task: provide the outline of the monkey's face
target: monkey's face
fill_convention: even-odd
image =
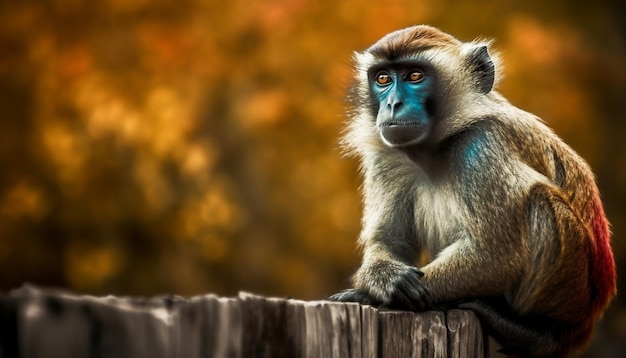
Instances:
[[[372,107],[376,115],[376,124],[384,143],[392,147],[401,147],[418,144],[426,139],[432,129],[433,123],[429,99],[432,89],[434,75],[427,65],[418,61],[402,61],[398,62],[384,62],[369,69],[368,74],[368,81],[370,85],[370,96]]]
[[[484,43],[464,43],[434,28],[425,26],[416,26],[396,31],[387,35],[363,52],[355,54],[357,81],[353,94],[359,118],[365,119],[364,126],[353,124],[353,140],[359,136],[363,128],[375,129],[375,134],[370,131],[368,135],[376,134],[386,146],[405,149],[415,146],[435,144],[464,128],[475,118],[481,116],[481,97],[490,93],[495,81],[495,67]],[[467,103],[478,103],[472,107]]]

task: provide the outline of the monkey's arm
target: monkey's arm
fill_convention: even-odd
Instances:
[[[479,297],[500,296],[513,289],[516,283],[523,274],[523,259],[526,255],[524,247],[517,247],[515,252],[512,245],[508,247],[503,246],[500,251],[493,245],[481,245],[478,240],[470,234],[457,240],[445,249],[431,262],[422,268],[425,275],[422,280],[431,294],[434,304],[448,304]]]
[[[424,274],[413,265],[420,251],[419,243],[416,239],[414,211],[414,199],[410,194],[415,192],[413,187],[416,173],[411,171],[413,165],[401,165],[407,158],[399,155],[397,161],[388,160],[386,166],[375,166],[377,170],[366,173],[363,227],[361,234],[360,241],[364,248],[363,263],[353,278],[354,288],[343,291],[330,297],[330,300],[359,302],[363,304],[393,308],[404,308],[419,310],[430,306],[429,294],[420,279]]]
[[[421,270],[390,255],[388,249],[383,246],[374,247],[369,245],[363,263],[353,278],[355,288],[342,291],[331,296],[329,300],[340,301],[357,302],[364,304],[400,309],[421,310],[431,306],[430,294],[420,279],[424,274]]]

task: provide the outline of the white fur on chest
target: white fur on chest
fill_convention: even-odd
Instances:
[[[498,170],[499,179],[490,183],[473,182],[462,184],[458,182],[428,183],[420,183],[416,188],[414,203],[414,214],[417,238],[422,246],[429,250],[431,257],[437,256],[441,251],[464,236],[471,237],[471,223],[485,223],[484,217],[472,217],[476,215],[494,217],[499,217],[503,220],[513,215],[504,215],[500,212],[490,212],[488,208],[496,208],[506,211],[507,205],[493,202],[492,191],[484,189],[490,187],[501,192],[508,197],[505,201],[522,205],[531,189],[536,184],[552,185],[545,176],[533,170],[524,163],[518,160],[512,160]],[[471,200],[475,210],[471,212],[468,208],[467,200]],[[470,191],[475,189],[476,193],[461,193],[460,190]]]
[[[454,230],[459,227],[459,224],[464,222],[466,211],[455,194],[450,189],[448,185],[422,185],[417,188],[415,200],[415,209],[414,213],[417,237],[421,244],[427,246],[431,255],[435,255],[441,250],[450,244],[455,240],[454,235]]]

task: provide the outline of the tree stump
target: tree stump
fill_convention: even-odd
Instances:
[[[159,296],[148,298],[120,297],[96,297],[25,286],[0,297],[0,357],[48,358],[65,357],[236,357],[347,357],[364,358],[387,357],[485,357],[486,341],[477,317],[470,311],[452,310],[445,312],[411,312],[380,310],[359,304],[272,298],[243,293],[233,298],[225,298],[210,294],[185,298],[174,296]]]

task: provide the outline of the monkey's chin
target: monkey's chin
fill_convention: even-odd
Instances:
[[[427,136],[428,129],[425,125],[418,123],[408,123],[404,124],[386,124],[380,126],[380,132],[381,138],[385,144],[391,147],[403,147],[418,144],[424,140]]]

